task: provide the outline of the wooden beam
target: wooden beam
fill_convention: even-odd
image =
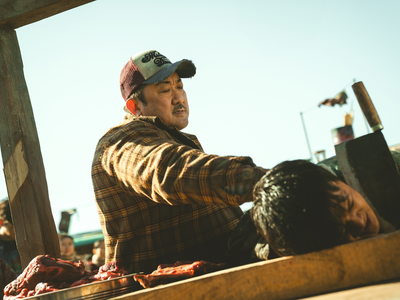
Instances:
[[[45,173],[34,116],[23,72],[23,64],[15,30],[0,27],[0,140],[4,171],[10,203],[11,212],[15,229],[17,246],[21,257],[22,267],[25,268],[32,259],[40,254],[49,254],[55,257],[60,257],[60,248],[56,229],[51,210]]]
[[[113,298],[113,300],[123,300],[178,299],[266,299],[270,300],[279,299],[294,299],[366,285],[393,279],[400,278],[400,260],[397,255],[400,251],[400,231],[391,233],[317,252],[291,257],[285,257],[263,262],[256,263],[225,270],[161,286],[139,291]]]
[[[7,27],[11,29],[15,29],[28,24],[33,23],[38,21],[77,7],[96,0],[0,0],[0,26]]]
[[[327,294],[315,296],[311,297],[303,298],[303,300],[350,300],[348,299],[357,300],[377,300],[375,299],[384,300],[389,300],[400,299],[400,281],[396,281],[398,282],[393,282],[377,284],[356,288]]]

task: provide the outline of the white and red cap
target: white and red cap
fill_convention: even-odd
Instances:
[[[133,92],[142,84],[146,84],[157,83],[162,81],[169,77],[172,73],[176,72],[180,78],[189,78],[194,76],[196,72],[196,68],[192,61],[185,59],[173,63],[166,57],[155,50],[150,50],[138,54],[132,57],[124,67],[122,70],[120,77],[120,86],[122,97],[126,101]]]

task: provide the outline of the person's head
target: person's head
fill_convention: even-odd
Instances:
[[[0,201],[0,220],[2,223],[6,223],[7,222],[11,224],[13,223],[12,220],[10,208],[8,196]]]
[[[171,128],[184,129],[188,124],[189,109],[186,95],[181,78],[189,78],[195,75],[196,71],[195,65],[189,60],[184,59],[177,62],[173,63],[165,56],[154,50],[150,50],[138,54],[132,57],[124,67],[120,76],[120,85],[122,97],[126,102],[127,109],[135,116],[158,116],[164,124]]]
[[[63,257],[67,257],[72,256],[75,252],[73,237],[67,234],[59,234],[59,239],[61,256]]]
[[[252,219],[259,232],[267,241],[273,250],[280,256],[300,254],[316,251],[353,241],[373,236],[379,232],[379,223],[375,214],[364,198],[360,194],[337,178],[333,173],[322,167],[304,160],[297,160],[280,163],[265,174],[255,186],[253,191],[254,205],[251,210]]]

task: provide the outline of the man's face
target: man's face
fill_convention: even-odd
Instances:
[[[345,225],[345,241],[350,242],[371,237],[378,234],[380,227],[379,222],[374,212],[364,198],[356,191],[346,184],[340,181],[333,183],[341,189],[334,193],[341,196],[346,200],[337,203],[344,208],[345,212],[342,219]]]
[[[166,126],[180,130],[184,128],[188,125],[189,109],[186,94],[183,88],[183,83],[177,74],[174,73],[163,81],[156,84],[149,84],[144,86],[143,93],[144,98],[148,104],[143,104],[141,101],[135,101],[135,102],[139,110],[139,115],[148,116],[158,116]],[[138,115],[137,111],[136,115]]]

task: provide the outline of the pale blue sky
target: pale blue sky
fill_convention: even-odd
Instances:
[[[303,112],[312,151],[326,150],[327,158],[335,154],[330,130],[343,125],[343,115],[353,107],[355,117],[353,126],[356,137],[366,134],[367,128],[351,87],[353,79],[364,82],[385,127],[383,131],[389,146],[400,143],[398,118],[400,106],[398,87],[400,80],[400,1],[394,1],[195,1],[167,1],[99,0],[78,8],[30,25],[17,29],[27,83],[33,108],[45,166],[53,215],[57,226],[62,210],[77,208],[79,213],[72,217],[71,234],[100,228],[95,205],[90,175],[91,163],[97,141],[107,129],[119,123],[124,115],[122,108],[124,103],[119,91],[119,73],[129,57],[141,51],[155,49],[174,61],[184,58],[193,60],[197,67],[196,77],[184,81],[190,107],[190,124],[184,131],[197,135],[206,152],[211,154],[251,156],[256,164],[268,168],[282,161],[310,157],[300,116]],[[317,107],[318,102],[333,97],[343,89],[347,91],[349,104],[341,107]],[[0,199],[7,195],[4,177],[0,178]]]

